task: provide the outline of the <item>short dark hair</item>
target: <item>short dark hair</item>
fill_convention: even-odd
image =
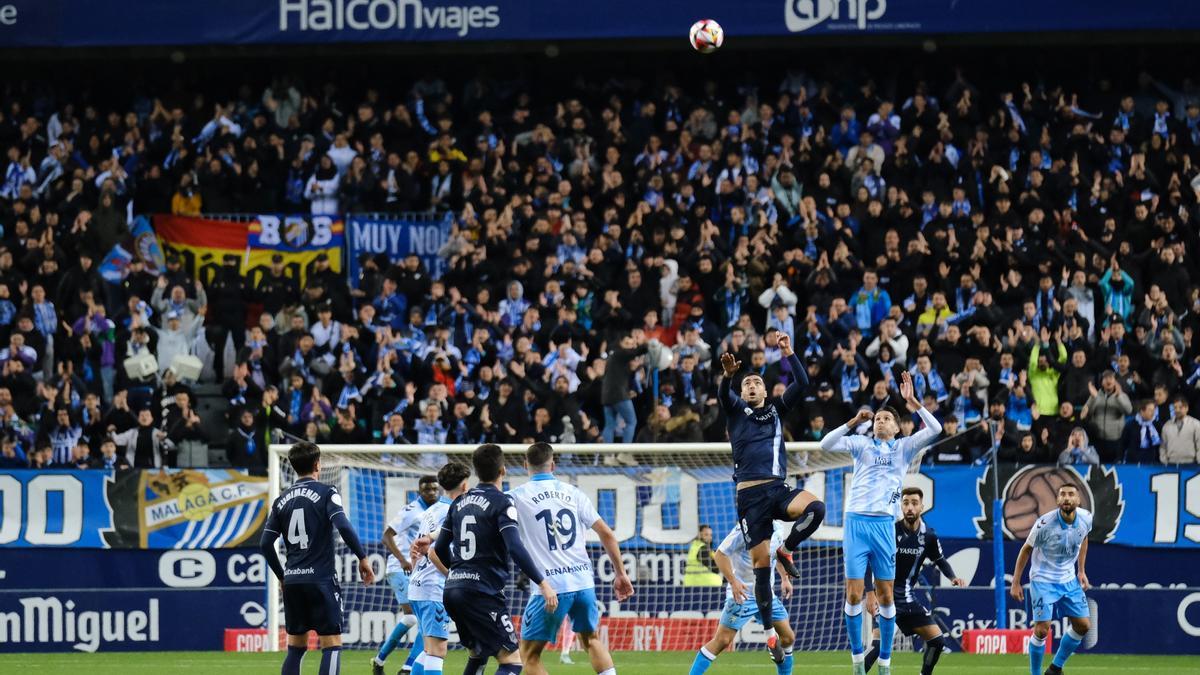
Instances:
[[[458,487],[464,481],[468,479],[471,473],[471,469],[465,465],[456,461],[452,461],[443,466],[438,472],[436,479],[440,486],[446,491],[450,491]]]
[[[901,492],[902,497],[910,495],[916,495],[923,500],[923,492],[920,488],[911,486],[903,489]]]
[[[307,441],[303,441],[293,444],[289,451],[288,456],[289,461],[297,475],[302,476],[307,476],[312,474],[320,458],[320,450],[317,444]]]
[[[423,475],[419,480],[419,486],[425,486],[425,485],[438,482],[438,477],[434,475]]]
[[[530,467],[540,467],[548,465],[553,458],[554,454],[553,448],[549,443],[541,442],[537,442],[528,447],[526,453],[526,461]]]
[[[1078,492],[1078,488],[1075,484],[1071,483],[1065,483],[1058,488],[1059,493],[1060,492],[1065,489],[1069,489]]]
[[[877,412],[885,412],[891,414],[894,419],[898,424],[901,418],[897,411],[891,406],[885,405],[880,408]]]
[[[492,443],[488,443],[478,446],[471,457],[475,473],[481,482],[488,483],[494,482],[500,476],[503,465],[503,452],[499,445]]]

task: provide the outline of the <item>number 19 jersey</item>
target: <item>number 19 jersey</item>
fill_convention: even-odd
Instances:
[[[551,474],[535,474],[529,482],[509,491],[518,512],[518,525],[521,538],[534,562],[557,593],[566,593],[594,588],[594,576],[590,558],[586,549],[585,534],[600,518],[589,498],[577,487],[558,480]],[[540,588],[532,587],[531,592],[541,595]]]

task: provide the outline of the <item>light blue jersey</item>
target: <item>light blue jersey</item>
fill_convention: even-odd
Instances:
[[[922,450],[936,439],[942,428],[940,422],[923,407],[917,411],[926,426],[910,436],[889,441],[884,441],[864,436],[849,436],[849,428],[843,424],[829,433],[821,442],[821,450],[847,452],[852,455],[854,466],[846,511],[850,513],[886,516],[898,518],[900,514],[900,491],[909,466]]]
[[[1031,530],[1026,542],[1032,549],[1030,576],[1031,582],[1068,583],[1077,579],[1076,565],[1082,545],[1092,528],[1093,514],[1086,509],[1076,508],[1074,522],[1068,524],[1057,509],[1039,517]]]
[[[415,562],[409,583],[408,596],[410,600],[414,601],[432,601],[441,604],[446,578],[426,556]],[[451,501],[448,497],[443,496],[422,514],[418,522],[417,536],[427,536],[435,540],[444,523]]]
[[[429,506],[420,497],[407,504],[387,525],[396,533],[395,542],[398,548],[407,555],[412,543],[417,539],[420,518]],[[386,565],[386,573],[390,574],[403,571],[398,560],[389,553]]]

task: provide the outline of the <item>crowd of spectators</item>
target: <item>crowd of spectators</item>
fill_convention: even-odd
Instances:
[[[785,434],[806,441],[895,396],[901,370],[912,372],[918,395],[947,429],[926,462],[1016,461],[1186,463],[1200,462],[1200,422],[1188,415],[1200,396],[1197,196],[1200,192],[1200,87],[1149,77],[1060,85],[1013,73],[1007,82],[979,81],[948,65],[937,77],[905,84],[786,70],[757,74],[757,87],[732,76],[648,85],[617,78],[522,87],[481,77],[451,82],[429,76],[403,87],[357,91],[285,78],[217,100],[200,91],[136,96],[109,108],[44,87],[0,92],[0,344],[1,466],[206,466],[220,445],[235,466],[262,468],[272,431],[329,443],[626,442],[720,441],[726,437],[714,386],[719,355],[732,351],[777,394],[794,378],[777,344],[789,334],[811,382],[803,407],[787,413]],[[456,223],[442,251],[447,271],[434,279],[418,258],[365,257],[359,278],[348,280],[319,260],[301,288],[279,262],[252,288],[234,258],[201,284],[174,258],[160,271],[135,261],[120,284],[103,280],[97,265],[127,235],[129,213],[340,212],[452,211]],[[204,433],[192,383],[169,368],[176,356],[200,354],[229,403],[227,438]],[[157,354],[158,373],[127,373],[124,362],[145,353]]]

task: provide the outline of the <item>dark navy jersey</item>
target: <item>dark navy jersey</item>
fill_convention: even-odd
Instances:
[[[311,478],[301,478],[283,491],[272,506],[264,530],[279,533],[284,542],[286,559],[283,583],[315,583],[335,580],[335,549],[333,517],[343,512],[342,498],[335,488]]]
[[[898,600],[906,602],[915,602],[914,589],[917,584],[921,570],[926,563],[934,563],[946,577],[954,577],[952,568],[945,559],[940,542],[934,530],[928,527],[922,519],[916,530],[909,530],[901,520],[895,523],[895,533],[897,546],[895,576],[896,582],[895,595]]]
[[[763,406],[755,409],[732,390],[730,378],[721,378],[719,399],[726,415],[728,432],[733,452],[735,482],[769,479],[784,479],[787,475],[787,453],[785,448],[782,417],[800,402],[807,384],[807,376],[798,358],[793,354],[788,360],[795,378],[782,396],[767,398]]]
[[[504,529],[517,527],[517,511],[510,498],[492,484],[481,484],[460,495],[450,506],[442,530],[449,533],[452,553],[446,584],[446,591],[456,588],[471,590],[493,595],[503,593],[509,579],[509,552],[502,533]]]

